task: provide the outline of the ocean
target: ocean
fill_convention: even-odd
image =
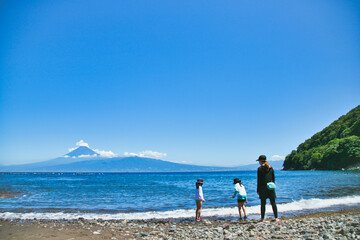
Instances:
[[[238,217],[236,200],[231,198],[234,190],[233,179],[240,178],[248,193],[248,201],[246,208],[249,219],[260,219],[260,201],[256,193],[257,175],[256,171],[235,171],[232,172],[141,173],[0,173],[0,207],[0,219],[76,219],[80,218],[112,220],[121,219],[146,219],[193,218],[195,214],[195,183],[198,177],[204,179],[203,191],[206,201],[203,205],[202,217],[233,220]],[[360,207],[360,171],[275,171],[277,201],[279,216],[291,216],[322,211],[333,211],[343,209]],[[271,206],[267,205],[266,217],[273,217]]]

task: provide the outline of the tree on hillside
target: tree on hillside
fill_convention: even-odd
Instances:
[[[327,127],[314,135],[303,143],[298,146],[297,150],[293,150],[286,158],[284,162],[284,170],[289,170],[293,169],[296,170],[319,169],[340,169],[359,164],[360,166],[360,105],[359,105],[348,113],[342,116]]]

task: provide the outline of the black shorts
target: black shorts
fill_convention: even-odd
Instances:
[[[266,188],[260,188],[259,191],[259,198],[261,199],[265,199],[269,198],[270,199],[274,199],[276,198],[276,194],[275,190],[269,190]]]
[[[243,199],[237,199],[237,202],[239,203],[243,203],[247,200]]]

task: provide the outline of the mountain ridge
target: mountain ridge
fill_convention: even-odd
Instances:
[[[0,166],[0,171],[5,172],[183,172],[206,171],[230,171],[255,170],[260,166],[256,163],[232,167],[210,166],[203,166],[199,165],[178,163],[151,158],[135,156],[127,157],[103,157],[87,146],[79,146],[61,157],[45,161],[33,163],[17,165]],[[282,169],[282,161],[268,161],[275,169]]]
[[[271,160],[267,162],[272,166],[272,168],[275,170],[282,170],[283,166],[284,160]],[[255,170],[260,166],[259,163],[256,163],[252,164],[242,165],[234,167],[235,169],[244,170]]]
[[[170,162],[157,159],[138,157],[134,156],[134,157],[94,158],[85,158],[80,161],[77,161],[69,163],[52,165],[41,165],[41,163],[21,165],[5,166],[0,169],[1,171],[10,172],[50,172],[164,172],[197,171],[216,171],[229,169],[225,167],[218,167],[183,164]]]
[[[214,171],[228,169],[225,167],[205,166],[186,164],[177,163],[156,159],[136,156],[126,157],[103,157],[87,146],[79,146],[61,157],[41,162],[18,165],[0,166],[0,171],[7,172],[157,172],[202,171]]]

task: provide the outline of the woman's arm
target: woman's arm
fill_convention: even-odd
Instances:
[[[260,179],[260,168],[258,168],[257,175],[257,193],[259,193],[259,189]]]
[[[273,181],[275,184],[275,176],[273,168],[272,169],[272,175]]]

